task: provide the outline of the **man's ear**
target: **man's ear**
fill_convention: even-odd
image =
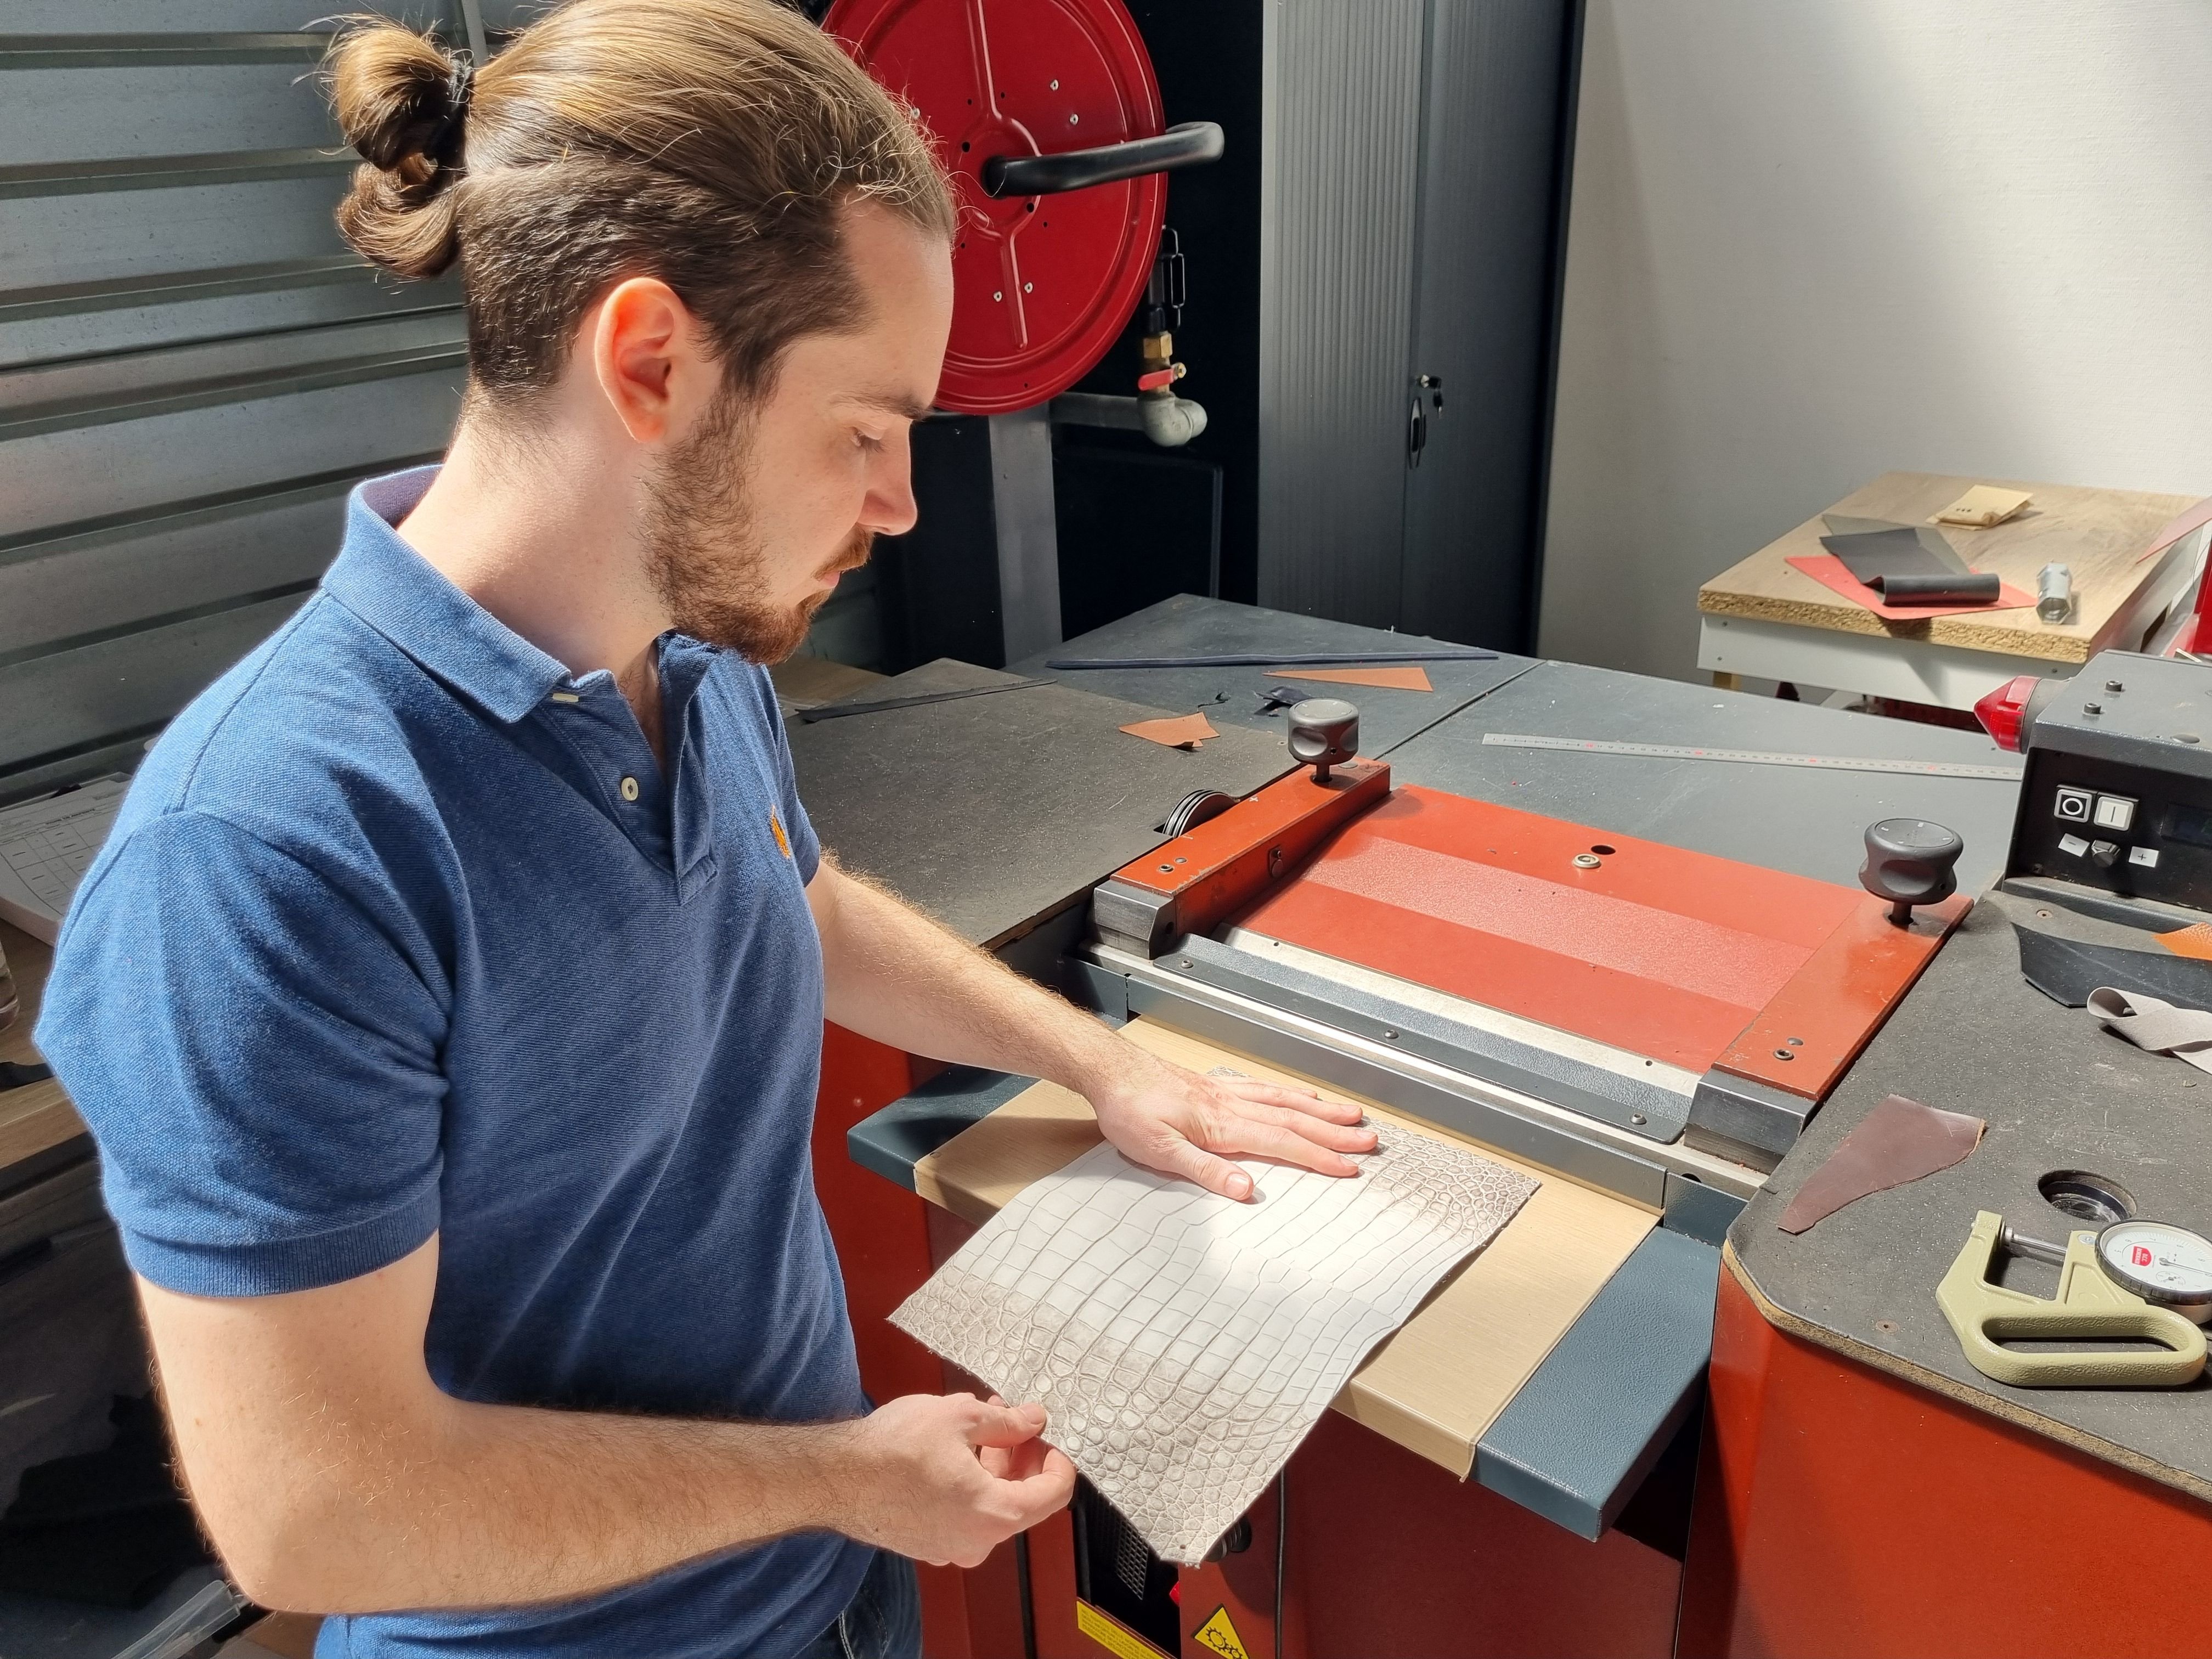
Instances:
[[[673,289],[658,277],[628,278],[614,286],[599,303],[589,327],[591,362],[598,384],[631,438],[639,443],[658,443],[685,425],[709,382],[698,323]]]

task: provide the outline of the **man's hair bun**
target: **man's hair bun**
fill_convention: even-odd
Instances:
[[[459,179],[469,82],[468,67],[426,36],[385,18],[348,19],[325,58],[325,69],[337,118],[346,141],[365,159],[337,214],[339,228],[348,242],[365,258],[404,277],[431,278],[448,269],[459,252],[453,184]]]

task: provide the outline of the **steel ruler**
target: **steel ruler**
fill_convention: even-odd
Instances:
[[[1678,760],[1696,760],[1920,775],[1981,778],[2017,782],[2022,775],[2021,769],[1999,765],[1791,753],[1495,732],[1484,734],[1485,745],[1587,753],[1624,755]]]

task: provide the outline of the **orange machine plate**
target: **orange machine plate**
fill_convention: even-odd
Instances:
[[[1945,929],[1895,929],[1903,956],[1859,996],[1805,1010],[1802,1027],[1771,1037],[1792,1059],[1749,1066],[1730,1053],[1770,1008],[1805,968],[1865,932],[1880,902],[1852,889],[1411,786],[1351,823],[1309,867],[1243,919],[1255,931],[1696,1072],[1721,1060],[1792,1091],[1817,1097],[1858,1049],[1917,973]]]

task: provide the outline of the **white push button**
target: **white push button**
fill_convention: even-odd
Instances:
[[[2094,821],[2098,827],[2124,832],[2130,828],[2136,802],[2130,799],[2103,794],[2096,799]]]
[[[2092,793],[2084,789],[2062,787],[2055,793],[2054,816],[2062,820],[2086,823],[2089,821],[2092,807]]]
[[[2088,842],[2081,837],[2067,834],[2060,838],[2058,845],[2061,851],[2071,856],[2079,857],[2087,853],[2089,847]]]
[[[2130,850],[2129,859],[2130,864],[2148,868],[2156,868],[2160,855],[2156,848],[2144,846],[2136,846]]]

